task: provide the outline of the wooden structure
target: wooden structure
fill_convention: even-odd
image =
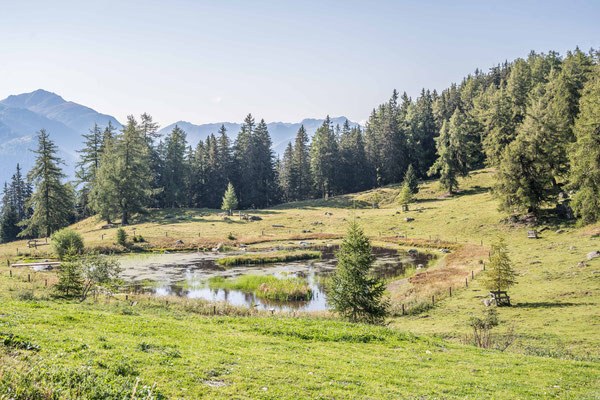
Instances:
[[[511,306],[510,299],[510,297],[508,296],[506,291],[490,291],[491,301],[496,304],[496,306],[500,307],[505,306]]]
[[[22,267],[41,266],[57,266],[61,264],[60,262],[35,262],[31,263],[27,263],[13,264],[10,266],[15,267]]]
[[[530,239],[536,239],[538,238],[538,234],[537,230],[528,230],[527,233],[527,237]]]
[[[39,246],[49,245],[46,238],[44,242],[38,242],[38,240],[37,239],[27,240],[27,247],[29,248],[33,247],[37,249],[38,245]]]

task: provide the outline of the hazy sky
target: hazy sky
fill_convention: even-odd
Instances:
[[[485,70],[499,62],[526,55],[532,49],[539,51],[557,50],[562,54],[578,45],[584,50],[600,47],[600,1],[405,1],[218,1],[149,0],[131,1],[14,1],[0,0],[0,98],[41,88],[58,93],[66,99],[86,105],[124,120],[126,115],[149,112],[162,126],[180,119],[196,123],[224,121],[241,121],[248,112],[267,121],[298,121],[303,118],[343,115],[357,122],[366,119],[373,107],[387,99],[394,87],[415,97],[422,87],[442,89],[479,67]]]

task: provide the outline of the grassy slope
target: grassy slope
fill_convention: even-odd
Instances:
[[[512,325],[519,338],[513,347],[518,352],[551,356],[547,358],[484,351],[445,343],[449,351],[444,351],[428,340],[362,344],[301,339],[282,334],[266,334],[266,330],[305,330],[302,320],[276,319],[224,319],[199,318],[183,312],[137,307],[138,316],[121,315],[115,307],[92,304],[81,305],[40,301],[44,314],[27,302],[11,301],[0,306],[0,314],[8,314],[9,329],[42,344],[41,356],[48,357],[56,350],[70,348],[70,340],[82,340],[90,347],[82,353],[68,355],[60,361],[74,366],[99,357],[110,361],[119,355],[139,361],[140,377],[149,382],[156,380],[166,393],[193,396],[192,392],[228,395],[250,391],[249,397],[268,397],[279,391],[291,397],[294,389],[308,397],[347,397],[350,392],[369,397],[419,396],[464,397],[469,394],[482,398],[551,396],[568,397],[567,388],[572,390],[573,398],[598,398],[598,373],[600,309],[600,271],[600,259],[589,261],[587,266],[571,268],[598,246],[593,227],[584,229],[563,225],[564,233],[554,233],[560,226],[548,226],[539,240],[526,240],[526,227],[516,228],[503,224],[495,202],[487,191],[493,180],[490,171],[481,171],[462,182],[463,194],[449,198],[438,192],[436,182],[424,184],[418,196],[420,211],[408,212],[416,220],[407,224],[391,202],[398,188],[377,189],[382,208],[373,210],[365,205],[372,199],[372,192],[320,201],[295,203],[255,212],[264,219],[258,222],[226,221],[207,210],[167,211],[157,214],[183,216],[185,220],[161,219],[136,225],[137,230],[156,247],[176,247],[174,242],[181,238],[187,246],[227,243],[226,236],[230,231],[242,242],[253,242],[342,235],[348,220],[356,215],[369,235],[376,241],[398,232],[407,233],[410,238],[439,238],[444,240],[488,244],[499,234],[506,237],[513,261],[520,274],[519,284],[510,292],[516,307],[500,309],[503,330]],[[466,322],[471,314],[482,312],[481,296],[485,294],[476,280],[422,315],[394,318],[390,324],[399,330],[458,339],[467,331]],[[108,246],[114,239],[115,229],[104,230],[92,219],[77,224],[88,245]],[[159,365],[160,351],[142,352],[135,346],[143,341],[164,345],[175,344],[183,356],[172,361],[173,367]],[[0,292],[3,299],[13,296],[26,285],[24,271],[19,271],[22,279],[7,280],[7,268],[0,268]],[[196,382],[216,374],[230,386],[214,389]],[[0,246],[0,256],[14,258],[16,247],[25,248],[22,242]],[[332,322],[323,322],[321,328],[331,334],[349,329]],[[98,339],[102,334],[115,344],[110,351],[99,350]],[[471,261],[454,255],[458,262],[477,262],[481,255],[480,250]],[[557,359],[558,357],[595,360],[585,363]],[[33,274],[39,286],[45,274]],[[182,384],[173,382],[172,376],[182,377]],[[351,209],[352,200],[356,200],[357,211]]]

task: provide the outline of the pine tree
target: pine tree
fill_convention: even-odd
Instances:
[[[33,152],[37,155],[35,164],[28,174],[28,180],[35,185],[35,191],[26,206],[33,209],[32,215],[20,224],[25,227],[19,236],[25,236],[44,235],[48,237],[55,231],[67,225],[73,221],[74,201],[74,193],[71,187],[60,182],[64,175],[59,165],[64,162],[56,156],[58,148],[43,128],[37,134],[38,148]]]
[[[98,175],[98,188],[94,204],[96,211],[109,221],[111,217],[120,214],[122,225],[128,224],[131,215],[142,210],[149,202],[152,191],[150,187],[151,175],[148,163],[148,149],[143,135],[134,117],[129,115],[128,120],[121,133],[109,142],[110,150],[104,151]]]
[[[405,206],[409,204],[413,201],[413,194],[410,187],[409,183],[405,180],[401,187],[398,197],[398,200],[399,204]]]
[[[491,291],[505,291],[512,286],[517,283],[516,279],[517,275],[512,267],[505,242],[503,239],[498,239],[492,246],[489,263],[483,278],[483,284],[485,288]]]
[[[284,201],[288,202],[293,201],[298,199],[297,188],[298,174],[293,162],[293,153],[294,151],[291,143],[289,143],[283,155],[283,159],[279,164],[278,174],[279,184],[281,188]]]
[[[253,137],[254,142],[255,156],[254,162],[256,174],[255,180],[256,188],[256,198],[253,205],[257,207],[265,207],[273,204],[278,200],[276,195],[277,191],[277,185],[273,151],[271,138],[266,123],[263,118],[256,127]]]
[[[495,191],[501,201],[502,208],[506,210],[531,213],[537,216],[542,206],[554,199],[561,189],[560,181],[565,177],[568,170],[567,148],[573,137],[570,123],[564,78],[554,70],[549,76],[549,82],[544,86],[538,86],[532,95],[525,119],[518,129],[517,137],[504,151],[498,169]]]
[[[580,219],[581,223],[586,224],[594,223],[600,219],[600,67],[597,66],[594,71],[594,75],[585,86],[579,104],[579,115],[575,122],[574,131],[576,142],[570,146],[570,159],[571,165],[570,184],[576,191],[573,197],[571,205],[575,213]]]
[[[331,125],[331,121],[328,115],[324,122],[317,130],[313,138],[310,149],[310,158],[311,174],[314,180],[314,185],[317,191],[325,198],[333,194],[336,186],[336,168],[338,165],[338,148],[334,130]]]
[[[256,153],[254,135],[255,121],[251,114],[248,114],[243,123],[233,145],[233,155],[236,168],[232,175],[232,183],[237,189],[238,200],[241,207],[246,208],[252,207],[257,197],[256,192],[256,180],[258,168],[255,162],[255,157]]]
[[[186,179],[187,181],[186,150],[187,145],[186,138],[186,133],[176,125],[171,132],[165,143],[165,149],[164,166],[161,173],[164,204],[167,207],[180,207],[186,205]]]
[[[429,171],[430,176],[440,173],[440,184],[452,194],[458,187],[457,177],[466,177],[471,169],[478,145],[477,133],[468,115],[464,115],[460,110],[456,109],[450,120],[443,123],[440,135],[436,140],[436,145],[438,158]]]
[[[5,243],[13,241],[17,239],[17,237],[21,230],[18,226],[19,220],[17,211],[14,202],[13,195],[9,189],[8,185],[5,182],[2,200],[2,207],[0,210],[0,243]]]
[[[302,124],[297,133],[294,144],[292,161],[293,169],[297,173],[296,192],[296,200],[305,200],[311,197],[313,183],[311,174],[310,165],[309,147],[308,146],[309,139],[306,130]]]
[[[103,145],[103,135],[98,125],[94,123],[94,127],[88,133],[83,135],[84,139],[84,148],[78,151],[80,154],[80,159],[76,166],[76,172],[77,184],[82,186],[79,192],[79,199],[78,201],[80,210],[79,217],[86,217],[92,214],[93,208],[90,199],[90,192],[95,189],[95,182],[100,163]]]
[[[514,104],[507,92],[503,87],[496,91],[495,86],[490,86],[482,96],[478,100],[475,112],[483,128],[483,145],[485,153],[487,157],[487,163],[492,166],[498,166],[504,148],[514,140],[516,136],[516,125],[523,117],[516,117]],[[520,112],[524,112],[524,107],[522,111],[519,107]]]
[[[436,159],[435,146],[435,139],[438,134],[438,129],[433,111],[433,100],[430,92],[423,90],[420,96],[415,103],[409,103],[406,115],[408,157],[417,176],[421,177],[425,177],[429,169]]]
[[[358,224],[354,221],[350,223],[347,235],[343,240],[340,249],[336,255],[338,260],[337,269],[331,280],[328,296],[328,304],[343,318],[353,322],[364,322],[378,324],[383,323],[388,313],[389,302],[383,298],[386,287],[382,280],[371,275],[375,258],[372,253],[371,244]]]
[[[412,194],[414,194],[418,193],[419,187],[419,182],[417,176],[413,167],[411,163],[407,169],[404,178],[403,183],[407,185],[408,185],[409,188]]]
[[[226,191],[223,197],[221,209],[227,211],[231,212],[232,210],[236,210],[238,207],[238,203],[234,187],[231,183],[229,183]]]

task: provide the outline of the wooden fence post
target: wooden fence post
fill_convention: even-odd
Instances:
[[[472,271],[472,281],[474,278],[474,272],[472,269],[471,273]]]
[[[465,287],[468,288],[468,278],[465,278]]]
[[[452,297],[452,287],[449,287],[449,296]]]
[[[483,262],[483,271],[485,271],[485,262]]]
[[[432,305],[435,305],[434,295],[432,295]]]
[[[28,282],[31,282],[30,275],[29,273],[28,276]]]
[[[406,305],[402,304],[402,315],[405,315],[405,306]]]

